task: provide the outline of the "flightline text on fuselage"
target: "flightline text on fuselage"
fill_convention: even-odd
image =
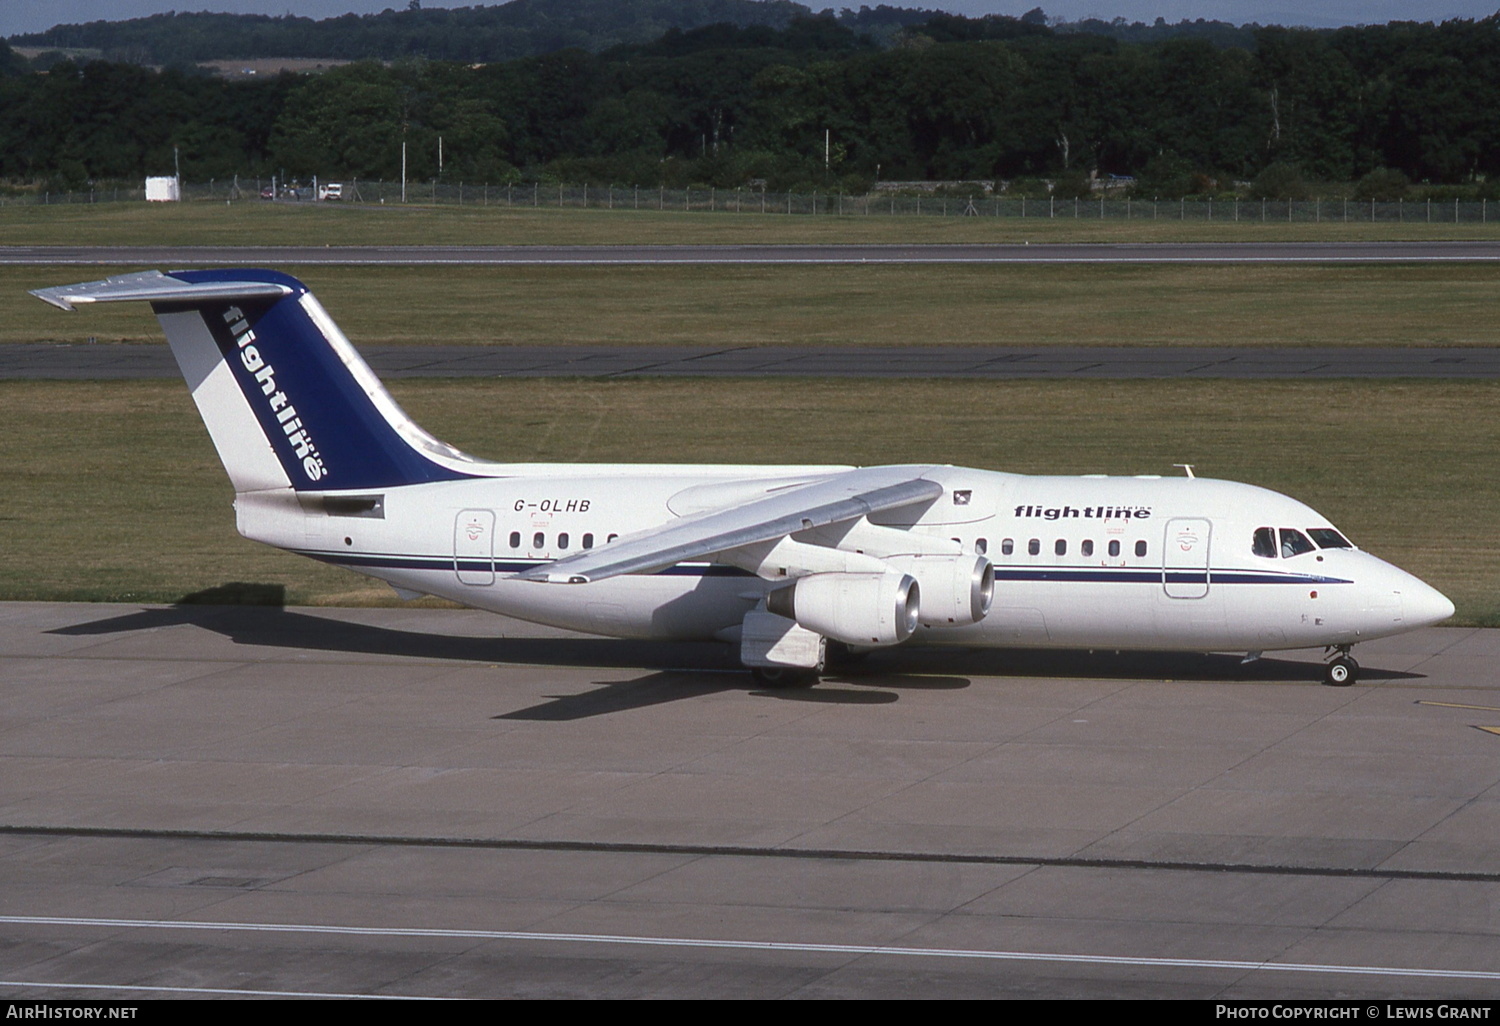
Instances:
[[[1052,521],[1067,518],[1099,519],[1103,520],[1120,519],[1147,519],[1151,517],[1152,511],[1151,507],[1102,505],[1076,508],[1069,505],[1058,507],[1045,507],[1034,505],[1017,505],[1014,510],[1014,516],[1018,518],[1040,518]]]

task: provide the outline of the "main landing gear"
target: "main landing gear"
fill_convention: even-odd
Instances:
[[[1330,659],[1325,666],[1324,681],[1327,685],[1338,687],[1350,686],[1356,682],[1360,665],[1350,656],[1350,645],[1333,646],[1329,651],[1336,651],[1337,655]]]
[[[821,668],[767,667],[750,667],[750,673],[757,684],[769,688],[786,689],[810,687],[819,681]]]
[[[815,667],[749,667],[752,677],[762,687],[783,689],[809,687],[818,683],[825,672],[844,672],[864,659],[869,653],[869,649],[856,649],[845,643],[836,641],[827,641],[824,646],[822,661]]]

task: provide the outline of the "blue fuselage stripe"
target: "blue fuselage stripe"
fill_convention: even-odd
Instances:
[[[1353,583],[1343,578],[1224,568],[1201,571],[1153,568],[1021,567],[995,565],[996,581],[1065,583],[1230,584],[1306,585]],[[356,569],[458,570],[472,572],[518,573],[547,564],[549,560],[488,559],[445,555],[365,554],[332,552],[300,551],[299,554],[324,562]],[[658,571],[659,575],[697,577],[754,577],[750,571],[721,564],[681,564]]]

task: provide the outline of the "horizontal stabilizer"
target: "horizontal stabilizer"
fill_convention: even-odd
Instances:
[[[260,281],[219,281],[187,282],[155,270],[113,277],[104,280],[33,290],[32,295],[64,310],[71,311],[79,304],[132,301],[165,302],[183,301],[192,302],[245,299],[256,297],[275,299],[291,294],[292,289],[284,284]]]
[[[850,521],[874,512],[935,500],[945,492],[942,484],[921,477],[931,466],[896,466],[853,470],[816,482],[780,492],[733,507],[683,519],[517,574],[520,579],[551,583],[586,583],[625,574],[649,573],[686,561],[820,527]]]

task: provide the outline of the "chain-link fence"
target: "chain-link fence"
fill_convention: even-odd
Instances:
[[[983,196],[810,193],[777,193],[751,189],[628,187],[540,183],[486,184],[353,180],[342,182],[342,203],[379,204],[455,205],[518,208],[561,208],[829,216],[910,216],[1033,219],[1272,222],[1488,223],[1488,200],[1369,201],[1338,197],[1305,200],[1089,198],[1008,198]],[[273,199],[278,202],[317,202],[319,189],[313,184],[284,185],[269,178],[238,178],[181,185],[182,201]],[[46,190],[0,194],[0,205],[54,205],[144,201],[144,187],[102,187],[62,192]]]

